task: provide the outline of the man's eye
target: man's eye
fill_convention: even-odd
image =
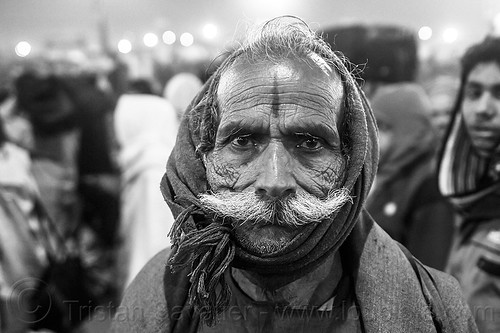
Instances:
[[[254,146],[255,144],[254,139],[253,141],[250,135],[245,135],[247,136],[239,136],[233,139],[231,142],[232,145],[238,148],[249,148]]]
[[[317,150],[323,147],[323,145],[320,138],[308,138],[297,144],[297,148],[303,148],[309,150]]]
[[[480,97],[482,93],[482,89],[470,87],[465,89],[465,97],[472,100],[476,100],[476,99],[480,98]]]

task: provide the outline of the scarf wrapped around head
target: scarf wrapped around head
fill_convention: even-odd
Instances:
[[[340,247],[355,225],[375,175],[378,159],[378,148],[376,124],[371,110],[362,92],[342,60],[336,56],[334,63],[343,83],[345,92],[344,110],[345,114],[345,127],[350,152],[343,187],[348,189],[353,200],[345,204],[330,220],[305,226],[303,232],[299,235],[285,248],[271,256],[261,257],[249,252],[235,244],[231,227],[214,222],[210,218],[204,211],[198,200],[198,195],[206,192],[209,188],[201,154],[210,149],[207,137],[214,136],[217,130],[218,119],[214,119],[215,94],[223,63],[216,73],[212,76],[192,102],[181,122],[176,143],[167,165],[167,170],[161,185],[162,192],[176,219],[171,235],[173,246],[169,264],[172,270],[189,267],[190,271],[190,287],[188,300],[207,325],[215,324],[217,314],[223,311],[229,300],[229,291],[223,279],[224,271],[231,266],[256,272],[270,278],[293,280],[313,270]],[[213,126],[207,130],[206,122],[212,122]],[[204,132],[199,130],[205,128]]]

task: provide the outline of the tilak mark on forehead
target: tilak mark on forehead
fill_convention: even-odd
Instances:
[[[272,106],[271,104],[272,110],[272,114],[274,117],[278,117],[279,105],[280,104],[279,100],[279,96],[278,81],[276,75],[275,76],[273,81],[272,98]]]

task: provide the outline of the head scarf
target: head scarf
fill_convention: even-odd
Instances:
[[[167,164],[167,170],[161,185],[162,192],[176,219],[171,235],[173,242],[172,255],[168,264],[174,269],[189,267],[191,284],[188,299],[208,325],[214,324],[216,315],[222,312],[229,299],[228,289],[223,278],[224,271],[231,266],[256,272],[271,279],[290,281],[299,277],[314,269],[339,248],[354,227],[372,183],[378,160],[378,149],[376,123],[372,112],[364,95],[341,59],[336,56],[335,65],[345,89],[344,113],[346,112],[346,128],[350,151],[350,156],[346,168],[346,177],[342,186],[348,189],[353,200],[345,204],[330,220],[306,226],[301,234],[285,248],[271,256],[261,257],[251,253],[235,245],[231,228],[211,221],[197,199],[198,195],[209,190],[206,175],[206,171],[201,157],[197,152],[197,148],[204,140],[197,127],[199,122],[200,108],[207,107],[203,101],[208,98],[216,99],[210,93],[219,80],[224,62],[219,69],[207,82],[188,108],[180,126],[176,144]]]

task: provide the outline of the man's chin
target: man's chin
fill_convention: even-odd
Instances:
[[[484,136],[478,135],[471,135],[472,137],[472,143],[477,154],[483,157],[490,157],[494,152],[497,147],[498,147],[499,143],[497,138],[483,135]]]
[[[301,230],[301,228],[297,228],[274,225],[269,224],[265,225],[247,223],[235,227],[235,235],[238,245],[242,247],[248,251],[257,255],[270,255],[286,247]]]

